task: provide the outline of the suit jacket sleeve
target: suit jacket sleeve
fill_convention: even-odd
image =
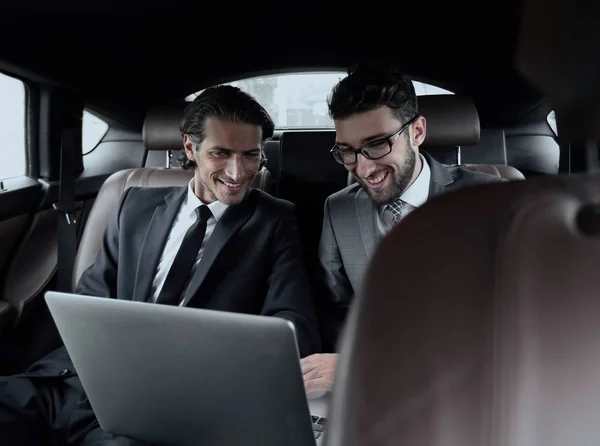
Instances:
[[[268,290],[261,314],[285,318],[294,324],[301,357],[304,357],[320,351],[321,343],[311,287],[308,278],[303,258],[294,206],[290,204],[286,210],[276,229],[272,251],[270,274],[268,280]]]
[[[329,199],[325,201],[323,225],[319,247],[319,264],[317,282],[319,298],[318,305],[320,315],[325,351],[334,351],[341,331],[344,325],[353,295],[353,289],[344,268],[338,244],[332,224]]]
[[[79,281],[75,292],[78,294],[100,297],[106,297],[117,298],[117,287],[119,224],[120,215],[126,199],[132,189],[127,189],[122,196],[116,210],[110,219],[104,232],[99,252],[94,263],[87,269],[83,273]]]

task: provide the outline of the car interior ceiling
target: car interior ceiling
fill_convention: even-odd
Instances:
[[[464,165],[512,180],[587,171],[586,152],[558,138],[547,119],[553,108],[549,100],[518,73],[514,65],[520,18],[520,3],[515,0],[485,7],[473,0],[462,6],[442,6],[433,9],[400,3],[383,12],[326,6],[322,14],[314,14],[308,9],[277,19],[285,29],[284,38],[255,31],[256,24],[273,15],[265,6],[240,7],[231,18],[222,5],[185,5],[185,14],[193,20],[183,25],[180,6],[147,7],[142,20],[133,7],[125,6],[117,13],[86,14],[65,3],[11,9],[0,17],[0,73],[22,81],[26,87],[26,174],[2,180],[0,199],[0,374],[17,373],[61,342],[41,297],[48,288],[69,289],[96,252],[106,216],[125,187],[186,183],[192,174],[177,169],[175,160],[180,147],[176,125],[187,95],[212,85],[266,74],[343,71],[360,60],[383,59],[397,62],[410,77],[453,91],[456,96],[422,96],[419,102],[431,124],[425,150],[442,163]],[[278,129],[266,148],[268,163],[254,185],[296,204],[309,268],[314,268],[325,197],[349,184],[348,174],[329,155],[335,132],[331,129]],[[85,108],[108,124],[108,130],[94,149],[83,155],[81,149],[81,118]],[[200,37],[195,18],[227,18],[228,40],[238,44]],[[220,20],[199,19],[207,36],[219,33]],[[393,12],[426,16],[423,21],[399,20]],[[486,45],[475,57],[472,50],[474,37]],[[377,43],[363,37],[377,34]],[[27,30],[16,24],[28,22]]]

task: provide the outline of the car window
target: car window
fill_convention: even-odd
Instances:
[[[84,156],[94,150],[109,130],[109,125],[104,121],[98,117],[84,109],[82,123],[82,152]]]
[[[333,123],[328,115],[326,100],[335,84],[346,76],[346,72],[331,72],[327,73],[301,73],[272,75],[250,78],[227,83],[238,87],[252,95],[266,108],[274,121],[277,128],[300,128],[333,127]],[[416,81],[413,81],[417,95],[444,94],[453,94],[453,92],[431,85]],[[201,91],[186,96],[186,101],[192,101]]]
[[[1,73],[0,74],[0,179],[6,179],[27,174],[26,165],[25,124],[25,86],[23,82],[17,79]]]

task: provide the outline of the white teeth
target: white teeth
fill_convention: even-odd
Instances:
[[[243,184],[241,183],[238,184],[234,183],[230,183],[223,181],[222,182],[227,186],[233,188],[237,188],[241,186]]]
[[[385,178],[386,174],[384,173],[372,179],[367,179],[367,181],[371,184],[375,185],[380,183]]]

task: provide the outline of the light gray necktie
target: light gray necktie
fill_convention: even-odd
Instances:
[[[388,204],[388,207],[391,212],[392,216],[392,225],[396,225],[401,219],[403,215],[404,207],[405,203],[402,200],[398,199]]]

